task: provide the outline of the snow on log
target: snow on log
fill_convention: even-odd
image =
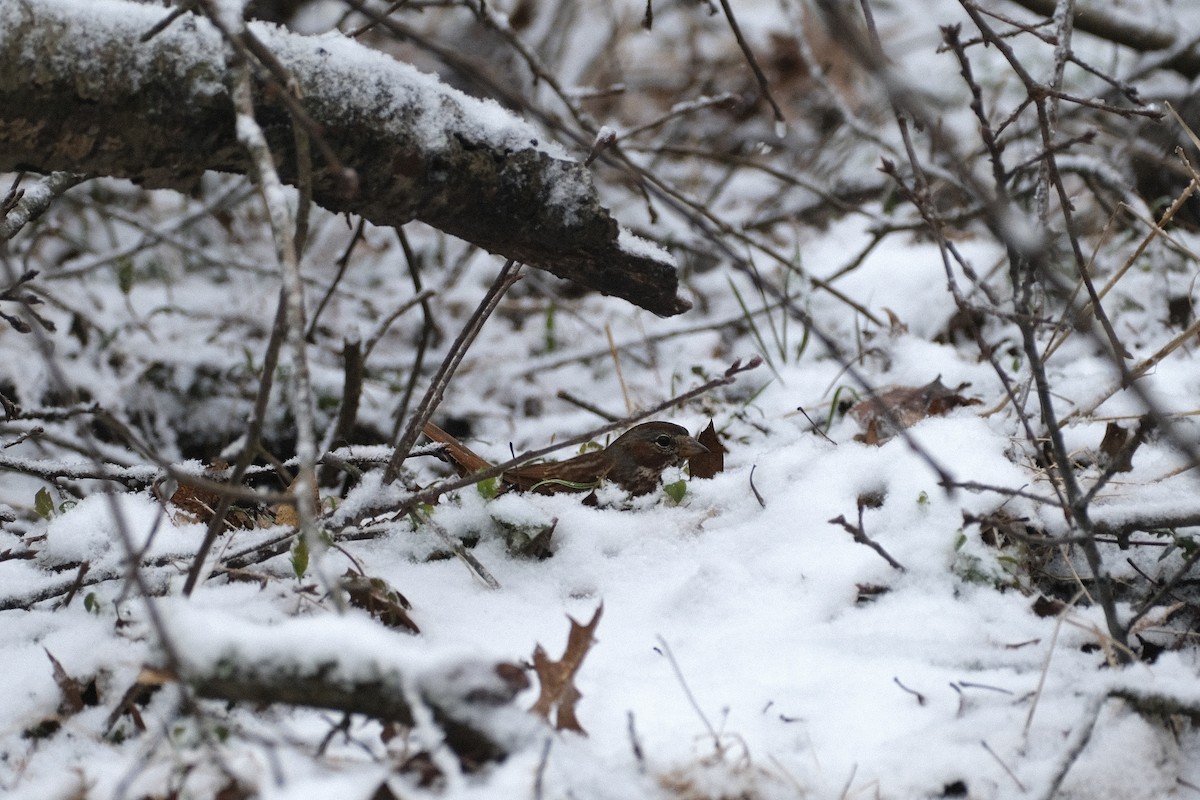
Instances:
[[[416,219],[480,246],[663,315],[679,314],[690,306],[679,296],[674,259],[658,247],[624,247],[619,225],[599,200],[589,172],[557,145],[542,140],[537,129],[493,103],[472,98],[409,66],[337,34],[304,37],[265,23],[252,23],[248,28],[294,78],[305,109],[338,159],[356,173],[356,182],[329,168],[314,147],[314,199],[329,211],[355,213],[378,225],[397,226]],[[0,0],[0,171],[68,172],[129,178],[147,187],[188,190],[205,170],[248,173],[249,160],[235,138],[233,107],[226,87],[226,49],[219,32],[205,18],[186,13],[146,43],[139,40],[168,13],[161,7],[118,0]],[[278,94],[261,83],[256,88],[255,105],[286,182],[297,181],[292,118]]]

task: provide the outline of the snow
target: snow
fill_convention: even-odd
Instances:
[[[179,530],[166,518],[162,505],[145,493],[107,496],[98,494],[86,497],[60,515],[53,518],[47,527],[45,544],[39,549],[39,562],[50,567],[86,562],[99,569],[114,568],[124,563],[126,555],[122,542],[124,535],[134,550],[152,557],[168,553],[185,554],[194,546],[197,529]]]
[[[167,635],[182,656],[181,667],[198,675],[215,673],[223,663],[254,665],[264,670],[287,667],[301,673],[312,673],[329,664],[340,665],[339,676],[347,680],[371,680],[390,670],[419,681],[425,672],[439,676],[445,674],[447,664],[455,661],[456,657],[446,652],[433,656],[411,637],[383,628],[361,613],[275,620],[268,624],[247,620],[245,614],[217,608],[200,609],[181,601],[162,604]],[[301,641],[307,644],[301,651],[296,648]],[[465,652],[457,655],[457,661],[466,658]]]
[[[440,82],[437,78],[359,44],[336,32],[302,38],[274,25],[254,23],[248,27],[296,76],[317,75],[321,78],[302,87],[305,96],[315,103],[334,103],[350,113],[377,114],[386,109],[398,134],[417,132],[424,147],[434,149],[445,144],[456,129],[469,139],[493,144],[498,149],[538,149],[556,159],[569,158],[563,147],[546,140],[539,130],[501,107],[496,101],[473,98]],[[25,55],[32,63],[42,58],[43,36],[58,26],[70,31],[60,55],[71,62],[102,63],[93,54],[108,38],[136,39],[162,20],[165,10],[152,4],[140,5],[121,0],[39,0],[33,5],[38,23],[23,40]],[[114,82],[134,92],[149,76],[166,71],[201,87],[195,75],[210,72],[218,79],[224,59],[220,35],[207,20],[189,17],[166,28],[130,63],[120,64],[120,75],[108,75],[102,70],[78,72],[83,91],[90,80],[99,92]],[[3,0],[0,9],[11,21],[20,19],[19,0]],[[229,1],[219,6],[225,18],[238,19],[238,2]],[[209,81],[209,93],[224,91],[223,81]]]
[[[994,370],[973,344],[940,339],[957,308],[946,282],[984,304],[967,271],[955,263],[948,277],[938,248],[922,235],[890,234],[845,273],[881,227],[908,219],[879,201],[821,227],[790,219],[769,233],[800,276],[741,242],[763,277],[787,288],[843,351],[835,358],[774,306],[746,318],[769,301],[664,206],[653,224],[644,200],[597,167],[596,180],[623,226],[617,243],[624,251],[679,268],[697,309],[679,319],[656,319],[612,298],[557,295],[536,272],[515,288],[469,352],[437,415],[471,423],[467,444],[493,461],[592,428],[600,418],[557,395],[562,389],[617,415],[682,392],[757,350],[772,363],[664,416],[697,432],[713,419],[728,449],[725,471],[710,480],[686,479],[682,501],[601,489],[595,508],[572,496],[451,494],[421,513],[462,541],[500,585],[490,590],[456,559],[427,525],[370,511],[405,499],[408,482],[428,486],[447,471],[427,454],[411,460],[403,482],[381,485],[389,446],[340,444],[334,452],[367,470],[347,496],[323,486],[326,529],[362,522],[297,579],[288,553],[210,577],[185,599],[180,588],[207,526],[166,510],[143,484],[159,472],[140,451],[93,437],[92,418],[80,413],[8,447],[32,422],[7,419],[0,433],[4,465],[70,473],[91,441],[138,480],[127,493],[77,480],[44,481],[6,471],[0,504],[19,519],[0,528],[0,659],[11,686],[0,701],[0,793],[7,797],[216,796],[231,774],[262,798],[372,797],[385,779],[398,797],[496,798],[545,798],[1044,797],[1066,769],[1057,797],[1157,799],[1200,782],[1197,730],[1139,710],[1113,692],[1200,705],[1192,627],[1152,611],[1142,637],[1172,647],[1153,662],[1118,667],[1107,658],[1104,613],[1085,595],[1048,617],[1033,608],[1044,573],[1086,572],[1083,559],[1014,542],[998,548],[964,517],[1004,514],[1050,536],[1073,532]],[[53,299],[55,356],[92,400],[130,423],[149,450],[198,474],[193,450],[239,442],[257,385],[278,291],[269,232],[255,200],[210,216],[203,203],[230,190],[231,178],[207,176],[195,197],[145,193],[119,181],[98,181],[52,206],[46,225],[9,243],[13,261],[45,269],[38,287]],[[201,701],[193,712],[172,683],[137,708],[147,730],[123,714],[110,732],[107,718],[146,665],[166,667],[162,632],[188,672],[230,661],[412,676],[416,692],[449,702],[512,750],[478,774],[457,774],[432,717],[411,736],[386,740],[378,722],[312,709]],[[257,22],[252,28],[286,63],[322,65],[322,92],[402,117],[419,105],[428,142],[444,140],[452,126],[566,159],[544,129],[333,32],[297,36]],[[319,320],[310,351],[320,434],[332,425],[343,388],[340,349],[413,296],[394,232],[367,227],[342,284]],[[1145,408],[1087,334],[1075,330],[1047,362],[1058,415],[1089,411],[1062,430],[1086,488],[1098,477],[1098,446],[1111,417],[1132,428]],[[537,644],[558,659],[572,618],[585,622],[603,604],[596,640],[576,677],[585,736],[553,732],[528,713],[537,685],[503,709],[462,701],[464,686],[496,686],[487,664],[527,661]],[[1197,512],[1195,474],[1180,448],[1156,434],[1094,501],[1091,519],[1107,525]],[[422,373],[426,378],[496,272],[495,259],[414,224],[405,229],[433,298],[435,336]],[[1180,333],[1164,322],[1163,297],[1194,294],[1195,265],[1160,248],[1123,279],[1104,302],[1136,363]],[[836,401],[862,395],[845,361],[878,386],[941,382],[980,402],[920,421],[902,437],[867,445],[852,418],[833,413]],[[889,4],[883,30],[906,34],[891,52],[911,75],[945,74],[946,130],[967,136],[976,128],[946,54],[936,54],[936,24],[962,19],[957,5],[941,1],[920,12]],[[426,320],[413,310],[394,321],[369,359],[359,422],[386,440]],[[729,47],[722,21],[692,23],[679,8],[659,10],[653,33],[618,39],[622,58],[654,51],[619,76],[635,94],[679,64],[684,39]],[[752,221],[795,202],[802,190],[699,163],[679,180],[721,218]],[[408,598],[419,636],[387,628],[358,608],[343,609],[313,577],[360,570]],[[0,390],[29,410],[56,406],[56,383],[30,341],[0,323],[6,355]],[[1199,375],[1192,341],[1159,363],[1142,384],[1192,442]],[[1168,577],[1183,563],[1191,527],[1136,537],[1161,546],[1104,551],[1122,586]],[[315,210],[304,269],[311,315],[350,236],[343,218]],[[37,0],[38,14],[86,13],[90,24],[144,31],[165,13],[157,4]],[[991,289],[1007,297],[1003,244],[967,225],[953,232],[956,250]],[[293,366],[283,359],[264,425],[272,452],[288,450]],[[1016,326],[995,318],[984,334],[1020,392],[1029,378]],[[738,6],[755,49],[785,32],[777,2],[756,0]],[[47,653],[73,678],[97,681],[101,704],[68,714]],[[163,45],[219,57],[216,35],[202,22],[160,33]],[[423,788],[398,768],[421,746],[435,749],[446,783]],[[224,532],[206,563],[281,537],[280,527]],[[508,537],[553,526],[552,557],[539,561],[510,553]],[[1004,219],[1008,242],[1032,249],[1043,240],[1032,216],[1016,210]],[[125,577],[129,547],[142,553],[152,596],[143,599]],[[591,196],[561,180],[546,190],[566,216]],[[845,157],[851,177],[874,176],[878,149]],[[979,70],[991,98],[1013,90],[994,61]],[[1134,245],[1113,239],[1095,267],[1107,275]],[[877,327],[810,280],[823,280],[886,323]],[[642,3],[614,6],[612,26],[636,24]],[[769,115],[745,123],[747,148],[769,133]],[[593,86],[595,77],[568,60],[564,85]],[[307,11],[313,31],[338,18],[328,4]],[[901,570],[834,520],[840,517],[885,551]],[[48,520],[34,512],[39,488],[54,500]],[[135,279],[122,291],[112,272],[127,261]],[[0,23],[12,23],[17,3],[0,0]],[[1078,39],[1098,64],[1109,51]],[[49,719],[62,727],[39,738],[31,733]],[[1195,251],[1196,233],[1172,232]],[[643,123],[614,116],[614,130]],[[78,316],[89,336],[69,332]]]
[[[673,267],[676,263],[669,253],[654,243],[635,235],[623,226],[618,234],[618,245],[622,251],[660,262]]]

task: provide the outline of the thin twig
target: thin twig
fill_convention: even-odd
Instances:
[[[500,589],[500,584],[475,556],[465,548],[461,541],[452,536],[446,529],[427,515],[421,513],[414,509],[408,513],[414,523],[421,527],[428,527],[455,556],[467,566],[468,570],[486,586],[490,589],[495,590]]]
[[[337,262],[337,270],[334,278],[312,315],[306,335],[306,340],[311,343],[315,342],[315,335],[320,316],[336,291],[347,270],[350,258],[357,244],[362,240],[365,227],[365,219],[360,217],[357,225],[346,247]]]
[[[181,4],[172,10],[161,20],[140,37],[139,42],[144,43],[149,41],[168,27],[177,19],[181,16],[194,10],[198,0],[184,0]]]
[[[1081,598],[1082,594],[1078,592],[1056,617],[1052,635],[1047,645],[1046,653],[1039,675],[1038,682],[1033,694],[1023,730],[1023,735],[1028,738],[1033,719],[1040,702],[1060,631],[1066,615],[1072,611],[1075,605]]]
[[[541,754],[535,774],[533,789],[533,794],[534,800],[543,800],[544,784],[544,776],[554,738],[551,736],[547,736],[544,742]]]
[[[772,96],[767,79],[752,52],[742,33],[730,6],[728,0],[720,0],[720,4],[737,42],[754,74],[757,81],[762,95],[770,105],[773,111],[775,121],[781,126],[787,124],[782,111]]]
[[[1108,698],[1108,694],[1098,694],[1089,700],[1079,720],[1074,727],[1072,734],[1053,774],[1047,782],[1042,792],[1036,796],[1041,800],[1052,800],[1057,794],[1066,775],[1090,740],[1097,720]]]
[[[634,407],[624,378],[620,360],[613,337],[610,325],[606,324],[605,327],[606,341],[607,340],[615,371],[625,404],[627,414],[631,413]]]
[[[1002,768],[1014,782],[1022,793],[1026,792],[1026,788],[1012,770],[988,744],[986,740],[981,740],[981,745],[993,758]]]
[[[327,452],[347,442],[357,420],[359,405],[365,377],[365,358],[361,342],[356,338],[348,338],[344,340],[342,349],[343,369],[343,391],[336,421],[330,430],[321,448],[321,452]],[[321,485],[336,485],[337,468],[331,464],[325,464],[318,477]]]
[[[661,652],[667,659],[687,699],[707,730],[713,742],[715,752],[718,756],[722,756],[724,752],[724,747],[721,741],[720,736],[709,720],[690,689],[679,665],[676,660],[670,647],[662,636],[658,634],[657,639]]]
[[[406,260],[409,275],[415,295],[420,298],[424,324],[416,348],[404,392],[394,414],[394,426],[391,434],[393,440],[399,436],[400,428],[407,416],[410,403],[424,363],[424,359],[431,339],[436,332],[430,300],[424,291],[417,258],[402,227],[397,227],[395,231]]]
[[[828,522],[832,524],[840,525],[853,536],[854,541],[866,545],[877,552],[890,566],[901,572],[905,572],[906,568],[894,558],[877,542],[867,536],[863,527],[863,509],[860,504],[859,511],[859,522],[857,526],[850,524],[842,514]]]
[[[509,288],[520,278],[520,266],[510,259],[504,265],[454,342],[413,414],[406,429],[396,445],[392,459],[385,471],[383,479],[385,485],[394,482],[399,476],[400,469],[416,441],[425,423],[429,420],[439,404],[451,378],[486,321]]]
[[[609,422],[615,422],[621,418],[593,404],[565,390],[560,390],[556,393],[556,397],[591,413]]]

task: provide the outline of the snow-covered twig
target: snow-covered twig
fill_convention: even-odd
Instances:
[[[0,222],[0,242],[11,240],[25,225],[41,216],[59,196],[69,189],[85,180],[86,176],[69,172],[51,172],[30,187],[24,188],[20,197]]]
[[[511,663],[459,657],[430,658],[426,648],[411,648],[391,631],[357,617],[340,618],[333,629],[326,618],[295,619],[280,625],[262,626],[174,607],[171,616],[171,631],[183,644],[179,661],[172,665],[176,677],[200,697],[259,705],[276,704],[336,710],[411,727],[421,717],[468,770],[505,757],[520,741],[521,728],[538,729],[536,720],[511,706],[512,700],[530,684],[521,668]],[[498,726],[492,723],[497,717],[506,720]],[[435,748],[437,740],[425,743]]]

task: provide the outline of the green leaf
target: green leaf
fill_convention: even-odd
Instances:
[[[483,480],[476,484],[476,488],[479,494],[486,500],[494,500],[498,495],[498,477],[492,477],[487,479]]]
[[[901,202],[901,198],[898,192],[892,190],[886,195],[883,206],[883,213],[888,216],[892,214]]]
[[[680,479],[674,482],[670,483],[664,485],[664,490],[668,496],[673,502],[678,503],[682,501],[687,491],[687,485],[685,480]]]
[[[47,489],[43,487],[35,495],[34,510],[38,515],[47,520],[51,519],[54,514],[54,505],[50,494]]]
[[[95,592],[90,592],[85,595],[84,602],[85,610],[93,614],[100,614],[100,603]]]
[[[547,308],[545,318],[544,347],[547,353],[556,351],[558,346],[555,324],[556,306],[552,303]]]
[[[927,492],[922,490],[919,494],[917,498],[917,502],[918,506],[928,506],[930,501]]]
[[[741,309],[748,328],[759,347],[759,353],[766,362],[769,368],[776,377],[780,377],[775,367],[769,351],[755,321],[754,315],[750,310],[732,278],[727,276],[728,283]]]
[[[294,575],[299,579],[305,575],[309,564],[309,551],[307,543],[304,537],[299,536],[292,550],[291,557],[291,563]]]
[[[118,287],[123,294],[128,295],[132,289],[134,283],[135,273],[132,259],[128,258],[123,258],[118,261],[117,270]]]
[[[795,354],[795,361],[799,361],[807,350],[811,339],[811,321],[806,318],[803,327],[803,335],[800,344],[797,346]]]
[[[830,410],[827,418],[824,432],[828,433],[832,425],[841,404],[842,393],[844,392],[850,396],[850,406],[859,400],[858,394],[853,388],[839,385],[835,391],[832,399],[830,403]]]

